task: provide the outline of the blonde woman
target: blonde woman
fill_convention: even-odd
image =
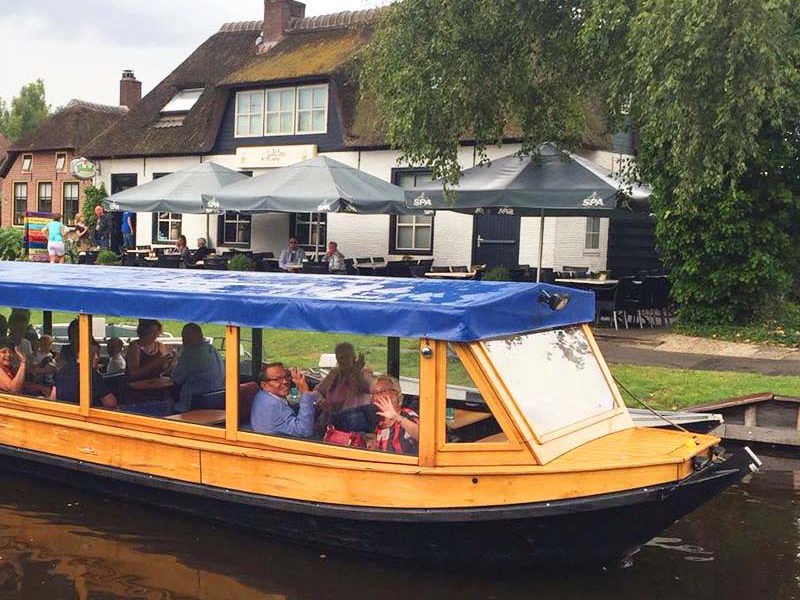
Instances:
[[[82,213],[75,214],[74,220],[75,224],[74,226],[75,238],[79,248],[82,251],[88,250],[89,246],[89,242],[88,238],[90,230],[86,224],[85,219]]]

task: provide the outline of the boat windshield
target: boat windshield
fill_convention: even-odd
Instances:
[[[485,342],[485,346],[499,374],[536,434],[541,437],[573,424],[602,414],[615,408],[614,396],[586,337],[581,327],[570,327],[494,340]]]

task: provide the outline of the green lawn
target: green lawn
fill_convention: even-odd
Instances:
[[[610,365],[614,376],[637,396],[655,408],[672,409],[761,392],[767,392],[800,397],[800,377],[776,377],[747,373],[685,370],[627,365]],[[263,358],[268,361],[281,360],[288,365],[306,368],[317,366],[320,354],[333,352],[336,344],[344,341],[351,342],[357,351],[365,355],[366,364],[379,371],[385,369],[387,352],[385,338],[365,336],[274,330],[265,330]],[[418,341],[404,338],[401,342],[401,375],[418,378]],[[450,360],[448,383],[462,385],[472,385],[463,369],[457,361]],[[205,335],[221,340],[224,336],[224,327],[216,325],[203,326]],[[178,337],[183,323],[163,322],[164,329]],[[74,315],[67,313],[54,313],[54,323],[68,322]],[[135,320],[109,317],[108,322],[136,324]],[[639,406],[623,392],[629,406]],[[33,321],[40,322],[40,313],[34,312]],[[250,346],[249,340],[245,339],[243,345],[247,351]],[[249,330],[243,329],[243,338],[249,338]],[[11,311],[7,309],[0,312],[6,315]]]

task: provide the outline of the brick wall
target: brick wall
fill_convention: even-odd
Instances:
[[[3,201],[0,213],[0,226],[5,227],[11,226],[13,222],[14,190],[14,183],[27,183],[27,211],[38,211],[38,190],[40,182],[47,182],[52,184],[52,212],[64,212],[63,200],[64,182],[79,183],[79,208],[83,202],[85,188],[92,183],[88,181],[79,181],[73,178],[69,172],[70,161],[75,157],[73,151],[43,151],[30,153],[32,157],[31,170],[22,172],[23,154],[19,154],[2,183],[2,195]],[[64,170],[56,171],[56,155],[62,153],[66,155]],[[65,222],[71,222],[75,214],[64,215]]]

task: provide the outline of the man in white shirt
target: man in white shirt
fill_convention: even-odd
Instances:
[[[299,247],[297,238],[291,237],[288,242],[288,246],[282,250],[279,259],[279,268],[288,272],[296,272],[300,271],[300,266],[305,259],[305,253],[303,249]]]

